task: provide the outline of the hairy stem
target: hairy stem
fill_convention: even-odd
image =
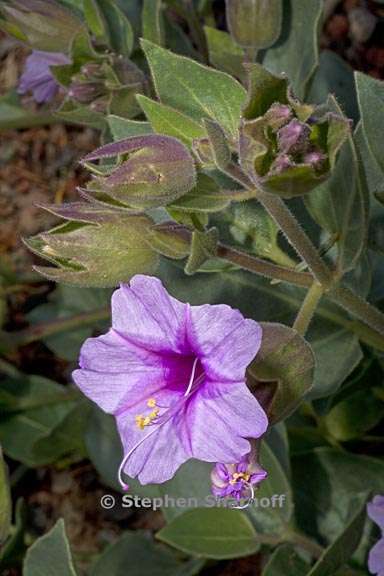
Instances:
[[[307,330],[318,305],[324,293],[324,289],[319,283],[315,281],[312,285],[308,291],[301,307],[294,322],[293,327],[298,333],[304,336]]]
[[[384,336],[384,314],[359,296],[354,293],[348,288],[344,286],[336,286],[330,291],[329,295],[331,299],[372,328]]]
[[[300,272],[293,269],[274,264],[246,253],[226,245],[218,244],[217,256],[239,266],[244,269],[275,280],[283,281],[303,287],[310,287],[312,283],[312,278],[311,274],[304,272]]]
[[[333,276],[331,271],[321,258],[317,250],[283,200],[277,196],[258,190],[256,197],[275,221],[299,256],[304,260],[318,282],[325,288],[331,287],[333,280]]]

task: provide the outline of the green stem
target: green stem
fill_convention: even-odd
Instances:
[[[370,327],[384,336],[384,314],[359,296],[354,293],[348,288],[344,286],[336,286],[330,291],[329,295],[331,299]]]
[[[264,192],[259,189],[257,192],[256,197],[274,220],[285,235],[287,239],[298,254],[304,260],[318,282],[325,288],[331,287],[333,281],[333,275],[331,271],[321,258],[316,248],[301,227],[299,223],[281,198]]]
[[[261,259],[223,244],[218,244],[217,256],[239,266],[244,269],[274,280],[284,281],[289,283],[304,287],[310,287],[312,283],[312,277],[309,273],[301,272],[291,268],[286,268]]]
[[[310,288],[307,293],[293,325],[293,328],[304,337],[318,305],[324,293],[324,289],[319,283],[315,281]]]

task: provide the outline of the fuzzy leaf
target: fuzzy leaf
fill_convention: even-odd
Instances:
[[[142,28],[143,30],[142,37],[147,40],[162,46],[164,42],[164,26],[162,14],[162,4],[161,0],[144,0],[142,11]]]
[[[308,572],[309,568],[308,564],[297,554],[292,546],[288,544],[283,544],[274,551],[269,560],[262,573],[262,576],[280,576],[283,574],[286,576],[306,576]]]
[[[180,199],[172,203],[170,208],[179,210],[185,212],[217,212],[226,208],[229,204],[231,200],[236,199],[237,195],[236,191],[232,191],[222,190],[215,180],[203,173],[199,173],[198,176],[196,186]]]
[[[251,47],[257,50],[268,48],[274,44],[279,37],[281,32],[283,7],[282,0],[226,0],[226,14],[228,27],[233,38],[241,47]]]
[[[107,118],[108,124],[114,141],[119,141],[130,137],[142,135],[149,134],[153,132],[152,128],[149,122],[147,122],[132,120],[114,115],[109,115]]]
[[[288,82],[286,78],[282,76],[278,76],[271,73],[264,67],[257,63],[247,63],[245,67],[247,72],[248,90],[248,99],[243,112],[244,119],[253,119],[264,115],[273,103],[277,102],[285,104],[288,102],[287,98]]]
[[[217,251],[218,233],[217,228],[211,228],[210,230],[202,232],[198,230],[193,230],[190,251],[190,255],[185,267],[185,273],[188,275],[192,275],[208,260],[216,256]]]
[[[222,71],[227,73],[242,80],[245,74],[243,69],[244,53],[243,49],[236,44],[228,33],[208,26],[204,28],[208,46],[209,58],[211,65]]]
[[[199,124],[184,114],[170,107],[150,99],[143,95],[137,95],[136,97],[153,130],[157,133],[175,137],[177,138],[189,147],[191,147],[194,140],[206,137],[205,129]]]
[[[246,97],[245,90],[235,79],[224,73],[202,65],[190,59],[173,53],[143,39],[142,46],[150,66],[157,94],[161,102],[180,111],[200,123],[205,118],[211,118],[221,125],[223,129],[231,135],[236,136],[241,114],[241,109]]]
[[[318,0],[290,0],[290,15],[285,12],[282,37],[279,43],[268,51],[262,65],[275,74],[286,73],[296,95],[300,98],[304,98],[307,85],[316,69],[319,57],[318,39],[323,7],[323,3]]]
[[[382,171],[384,171],[384,163],[382,137],[384,128],[383,112],[384,104],[384,82],[356,71],[355,77],[358,100],[362,123],[363,131],[367,141],[369,149]]]
[[[292,413],[312,386],[314,369],[314,356],[310,346],[305,341],[296,331],[281,324],[267,323],[262,323],[263,335],[261,348],[256,357],[247,370],[247,381],[251,390],[267,412],[271,425]]]

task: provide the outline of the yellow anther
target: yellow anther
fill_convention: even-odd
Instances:
[[[156,399],[154,398],[150,398],[149,400],[148,398],[147,405],[148,407],[153,408],[156,406]]]
[[[159,410],[160,409],[156,408],[149,414],[149,418],[152,420],[155,419],[158,415],[159,414]]]
[[[242,480],[246,482],[248,482],[250,478],[250,475],[246,473],[240,473],[236,472],[232,474],[232,479],[228,482],[232,485],[237,484],[235,483],[239,480]]]
[[[145,425],[145,419],[142,415],[138,415],[136,416],[135,417],[136,424],[139,428],[139,429],[143,430]]]

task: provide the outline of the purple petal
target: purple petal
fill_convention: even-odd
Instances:
[[[124,447],[124,454],[129,453],[135,445],[144,438],[146,438],[131,455],[124,468],[124,472],[131,477],[137,477],[141,484],[156,483],[162,483],[172,478],[180,466],[192,456],[182,440],[182,435],[185,425],[182,421],[182,417],[171,419],[156,429],[150,426],[143,430],[133,427],[131,419],[127,418],[127,412],[117,417],[118,428]]]
[[[155,353],[139,347],[125,340],[112,330],[108,334],[95,338],[88,338],[81,349],[80,362],[81,369],[73,371],[73,379],[85,395],[95,402],[106,412],[115,414],[120,411],[144,402],[151,396],[158,396],[162,390],[162,401],[167,405],[174,402],[183,394],[190,374],[190,363],[181,358],[164,358]]]
[[[33,51],[31,55],[27,58],[24,69],[19,81],[18,92],[24,94],[29,91],[33,92],[34,99],[39,103],[50,101],[55,95],[59,88],[59,86],[51,72],[50,68],[51,66],[68,64],[70,61],[67,56],[61,53],[55,53],[39,51]]]
[[[164,352],[183,352],[186,346],[185,329],[185,317],[187,305],[178,301],[170,296],[157,278],[141,275],[137,275],[131,280],[130,285],[124,284],[112,295],[112,322],[113,328],[127,339],[137,345],[142,346],[153,351]]]
[[[384,496],[380,495],[376,495],[373,499],[367,506],[368,515],[371,519],[373,521],[384,531]]]
[[[384,575],[384,538],[381,538],[370,551],[369,555],[368,562],[369,571],[373,574],[378,574],[378,576]]]
[[[267,428],[268,422],[266,414],[244,383],[210,383],[199,390],[190,400],[187,415],[192,457],[209,462],[237,462],[251,450],[250,442],[245,438],[257,438],[263,435]]]
[[[261,345],[262,331],[258,323],[249,319],[244,319],[240,312],[226,305],[204,305],[190,307],[190,314],[188,332],[189,339],[196,353],[200,358],[208,377],[213,380],[244,381],[246,366],[253,360]]]

